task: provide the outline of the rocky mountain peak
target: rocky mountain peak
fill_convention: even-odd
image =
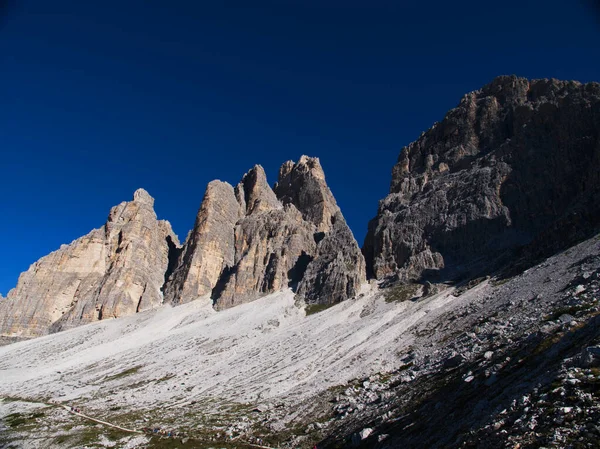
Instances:
[[[303,155],[298,162],[289,161],[283,164],[279,172],[279,179],[274,188],[275,194],[283,204],[292,204],[301,212],[304,219],[314,224],[320,232],[328,232],[332,225],[332,218],[339,209],[335,200],[325,180],[325,175],[318,158],[313,158]]]
[[[282,208],[281,204],[268,184],[266,175],[263,167],[259,165],[255,165],[252,169],[245,174],[240,182],[235,188],[236,197],[246,215],[249,215],[255,212],[260,212],[269,210]]]
[[[529,80],[512,76],[501,76],[481,89],[465,95],[457,107],[449,111],[441,122],[435,124],[416,141],[402,149],[397,163],[393,169],[390,193],[380,204],[378,215],[370,224],[363,250],[371,273],[378,278],[396,275],[405,280],[414,280],[432,276],[451,277],[488,269],[506,259],[517,248],[526,245],[535,253],[551,252],[586,236],[600,222],[598,204],[600,184],[598,180],[600,113],[600,84],[554,80]]]
[[[212,291],[225,267],[230,266],[233,262],[234,226],[238,219],[244,215],[244,211],[238,202],[234,188],[228,183],[218,180],[213,180],[208,184],[191,233],[173,263],[171,272],[167,273],[167,280],[163,289],[165,302],[176,304],[191,301]]]
[[[279,182],[273,190],[269,185],[264,170],[259,164],[246,173],[235,189],[221,184],[210,186],[204,199],[190,240],[184,245],[176,267],[165,286],[165,300],[175,303],[186,302],[209,292],[217,309],[222,309],[253,300],[263,295],[289,287],[296,288],[301,296],[312,302],[336,302],[355,295],[364,277],[364,261],[356,243],[327,185],[318,159],[303,156],[297,164],[289,160],[281,166]],[[311,288],[309,279],[315,279],[318,267],[322,268],[318,286]],[[344,248],[335,247],[331,242],[344,243]],[[212,192],[218,185],[220,193],[213,196]],[[310,278],[303,277],[312,265]],[[337,294],[326,297],[328,293],[335,290]],[[337,218],[340,222],[332,232]],[[337,286],[328,288],[329,283]]]
[[[140,203],[147,204],[151,206],[152,208],[154,205],[154,199],[145,189],[141,188],[139,188],[134,192],[133,201]]]
[[[104,227],[95,230],[35,262],[19,279],[18,284],[0,306],[0,334],[4,336],[33,337],[103,319],[120,317],[159,306],[162,302],[161,289],[169,262],[169,253],[179,243],[169,223],[157,220],[153,207],[153,198],[145,191],[141,189],[135,192],[133,201],[122,203],[112,208]]]

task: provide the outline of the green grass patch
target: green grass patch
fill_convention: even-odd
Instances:
[[[45,416],[43,412],[38,412],[34,413],[27,414],[17,413],[13,413],[6,416],[4,420],[9,427],[14,428],[35,423],[35,420]]]
[[[172,378],[176,377],[175,374],[170,374],[172,373],[168,374],[167,374],[161,378],[157,379],[156,378],[156,383],[158,383],[166,381]]]
[[[398,372],[401,372],[407,370],[413,366],[414,364],[413,362],[409,362],[409,363],[403,365],[398,368]]]
[[[538,355],[550,350],[550,348],[559,342],[563,336],[562,332],[543,339],[533,351],[533,355]]]
[[[489,276],[485,276],[483,277],[475,278],[456,288],[454,293],[452,294],[457,297],[480,284],[489,279]]]
[[[545,321],[554,321],[558,320],[561,316],[565,314],[570,315],[576,317],[578,313],[587,311],[594,307],[594,304],[580,304],[574,306],[558,308],[551,314],[545,317]]]
[[[108,376],[103,380],[105,381],[110,381],[126,377],[137,373],[142,367],[142,365],[139,365],[125,370],[119,373],[114,375]]]
[[[180,449],[185,448],[208,449],[210,448],[243,449],[249,449],[255,447],[246,444],[240,441],[234,441],[230,442],[225,440],[213,441],[191,438],[187,440],[185,444],[181,444],[181,438],[171,438],[152,436],[150,442],[143,446],[148,449],[172,449],[176,448]]]
[[[54,442],[57,444],[68,444],[72,447],[106,447],[99,443],[100,437],[103,436],[112,441],[117,441],[127,436],[132,436],[131,433],[119,431],[118,429],[104,427],[100,428],[94,424],[87,428],[70,435],[62,435],[55,438]]]
[[[305,308],[306,317],[307,316],[312,315],[323,311],[335,305],[336,304],[307,304]]]
[[[384,290],[385,303],[400,302],[404,302],[412,299],[416,297],[417,293],[422,286],[419,284],[414,284],[411,283],[407,284],[398,284],[390,287]]]
[[[490,284],[494,287],[498,287],[505,284],[511,280],[513,278],[511,277],[503,277],[499,278],[495,278],[491,280]]]

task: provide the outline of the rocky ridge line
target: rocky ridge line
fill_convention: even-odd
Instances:
[[[289,161],[282,165],[274,190],[269,185],[263,168],[257,165],[245,175],[236,187],[217,181],[209,184],[192,233],[184,245],[177,266],[165,285],[165,300],[175,304],[189,301],[210,293],[217,309],[223,309],[254,300],[269,293],[289,287],[297,288],[298,296],[310,303],[332,304],[356,295],[361,284],[365,279],[364,259],[325,181],[325,176],[318,159],[302,156],[297,163]],[[203,275],[209,266],[211,275]],[[207,217],[219,217],[212,221]]]
[[[154,200],[145,190],[139,189],[134,194],[133,201],[122,203],[112,208],[104,227],[97,229],[35,262],[27,271],[21,274],[17,285],[0,304],[0,331],[3,336],[20,337],[34,337],[107,318],[115,318],[153,308],[162,304],[161,288],[164,282],[164,274],[168,266],[170,248],[179,244],[168,221],[157,220],[153,207]]]
[[[600,225],[600,172],[597,168],[600,162],[600,84],[552,80],[529,80],[512,76],[501,76],[480,90],[465,95],[458,106],[415,141],[403,149],[393,170],[389,195],[380,202],[377,216],[370,222],[363,248],[369,274],[377,279],[396,278],[404,282],[430,280],[442,281],[483,274],[515,258],[515,250],[524,247],[530,260],[549,255],[591,235]]]
[[[297,163],[287,162],[282,166],[275,192],[269,185],[263,168],[257,165],[247,173],[236,187],[218,180],[209,183],[193,228],[182,248],[167,221],[158,221],[153,208],[154,200],[144,189],[136,190],[132,202],[124,202],[111,209],[106,224],[34,263],[20,278],[16,288],[0,301],[0,336],[14,339],[34,337],[99,320],[128,315],[160,306],[164,303],[177,304],[188,302],[210,294],[216,309],[228,308],[289,287],[296,289],[298,296],[309,303],[332,304],[355,296],[365,279],[364,258],[327,185],[318,159],[304,156]]]

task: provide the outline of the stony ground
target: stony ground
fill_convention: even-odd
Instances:
[[[394,286],[380,290],[374,285],[365,286],[360,297],[322,311],[297,306],[291,292],[285,292],[216,314],[205,299],[174,308],[159,309],[123,319],[101,322],[35,340],[0,347],[0,427],[0,448],[87,447],[313,447],[425,447],[572,448],[596,447],[600,438],[599,415],[600,275],[600,240],[597,236],[516,276],[483,278],[456,286],[443,286],[440,292],[430,286]],[[61,406],[76,407],[82,414],[143,433],[128,433],[93,422]]]

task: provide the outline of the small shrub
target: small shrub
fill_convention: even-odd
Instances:
[[[396,302],[402,302],[407,301],[415,297],[421,287],[419,284],[399,284],[388,288],[384,290],[384,298],[387,303]]]
[[[305,308],[306,317],[307,316],[321,312],[331,307],[336,304],[307,304]]]

